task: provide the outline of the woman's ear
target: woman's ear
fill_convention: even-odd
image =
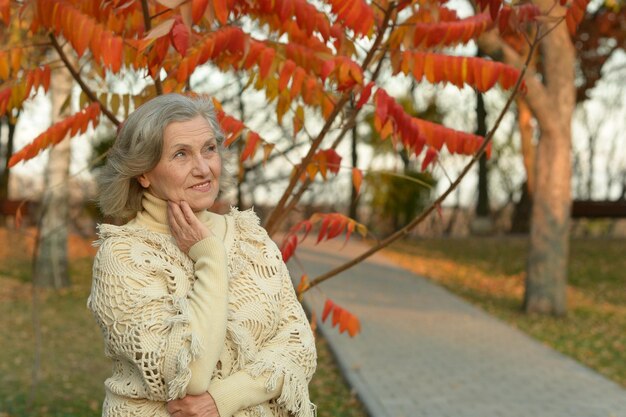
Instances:
[[[141,174],[141,175],[136,177],[137,180],[143,188],[149,188],[150,184],[150,182],[148,178],[147,178],[145,174]]]

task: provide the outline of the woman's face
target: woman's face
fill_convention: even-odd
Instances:
[[[218,195],[221,170],[221,160],[216,139],[212,129],[208,122],[201,115],[187,121],[170,123],[165,129],[164,134],[162,156],[155,168],[137,178],[140,184],[155,196],[165,200],[177,203],[185,200],[195,212],[201,211],[209,208],[213,205]]]

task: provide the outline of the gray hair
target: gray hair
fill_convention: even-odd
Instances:
[[[179,94],[165,94],[157,97],[147,102],[131,113],[121,126],[114,143],[108,154],[107,160],[97,179],[99,191],[99,206],[104,215],[116,218],[127,219],[134,217],[140,209],[143,190],[136,177],[152,170],[158,163],[162,154],[164,130],[170,123],[187,121],[199,116],[205,117],[215,136],[222,161],[224,162],[224,135],[218,122],[213,104],[207,96],[190,97]],[[229,173],[223,166],[220,184],[229,183]]]

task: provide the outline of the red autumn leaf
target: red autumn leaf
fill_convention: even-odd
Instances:
[[[253,157],[255,152],[258,147],[260,140],[260,136],[255,132],[249,131],[247,135],[246,144],[242,152],[240,159],[242,162],[251,157]]]
[[[182,56],[185,56],[189,45],[189,40],[190,34],[189,29],[183,22],[181,17],[177,16],[172,27],[170,34],[173,46]]]
[[[496,21],[497,17],[498,14],[503,0],[489,0],[489,9],[490,15],[493,21]]]
[[[566,12],[565,18],[568,29],[571,35],[574,36],[576,32],[578,25],[582,20],[584,16],[585,11],[590,0],[573,0],[570,6]]]
[[[357,110],[362,108],[363,105],[369,100],[373,86],[374,86],[374,82],[369,82],[362,90],[359,99],[355,106]]]
[[[435,161],[437,155],[437,151],[430,147],[427,150],[422,163],[421,168],[422,171],[425,171],[429,164],[430,164],[434,161]]]
[[[330,222],[331,218],[327,215],[328,216],[325,216],[320,227],[316,244],[323,240],[327,233],[328,226]]]
[[[282,258],[284,262],[287,262],[293,255],[298,244],[298,240],[295,235],[291,234],[286,237],[282,245],[281,250]]]
[[[321,80],[324,82],[330,74],[334,71],[336,66],[336,62],[333,60],[325,60],[323,64],[321,69],[320,76]]]
[[[331,299],[327,299],[325,303],[325,304],[322,315],[322,322],[325,322],[331,312],[332,310],[333,312],[334,305],[333,301]]]
[[[333,327],[337,326],[340,322],[341,317],[344,312],[343,308],[335,304],[333,308],[332,317],[332,325]]]

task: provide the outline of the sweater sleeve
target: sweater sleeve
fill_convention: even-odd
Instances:
[[[145,240],[129,236],[114,236],[103,239],[94,261],[92,291],[87,302],[104,334],[106,356],[120,359],[131,364],[134,374],[139,375],[142,383],[128,394],[133,397],[157,401],[166,401],[186,395],[188,389],[205,391],[212,372],[224,342],[227,302],[227,278],[223,245],[217,238],[208,238],[198,243],[193,253],[195,281],[189,289],[189,273],[181,263],[176,261],[182,255],[171,248],[151,244]]]
[[[315,413],[314,405],[309,400],[308,386],[316,367],[317,360],[314,337],[311,328],[301,305],[297,299],[289,273],[275,244],[267,236],[265,242],[269,252],[279,259],[280,266],[278,272],[281,282],[280,322],[277,330],[273,337],[265,343],[250,362],[241,370],[222,380],[216,381],[210,385],[209,390],[215,401],[221,417],[229,417],[238,411],[273,399],[295,417],[312,417]]]

